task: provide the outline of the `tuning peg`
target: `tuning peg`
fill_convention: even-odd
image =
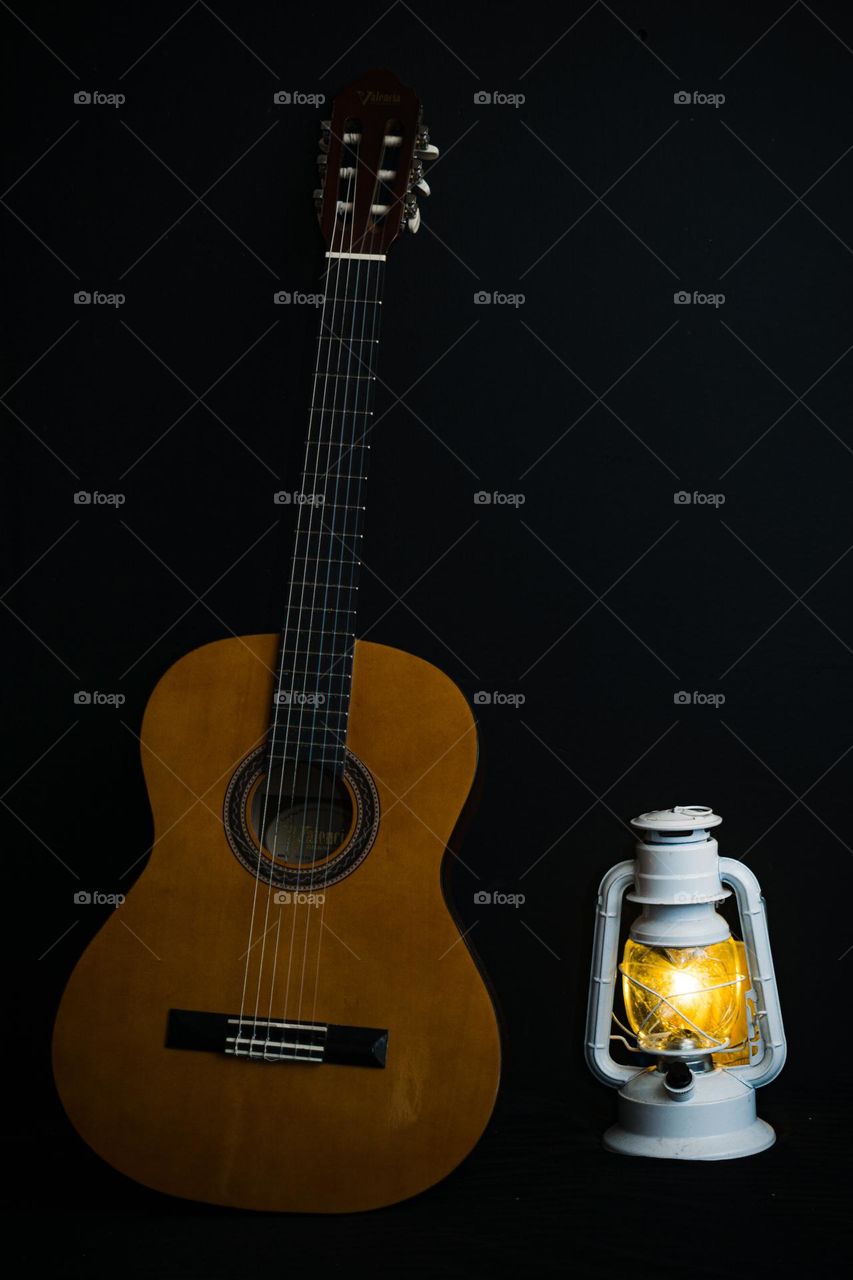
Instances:
[[[428,196],[432,193],[429,185],[424,178],[424,166],[421,160],[416,158],[412,165],[410,176],[408,191],[413,194],[418,189],[424,196]]]
[[[404,203],[403,226],[409,230],[412,234],[416,234],[420,227],[421,223],[421,217],[416,198],[410,191]]]
[[[430,139],[429,130],[424,126],[419,132],[416,140],[415,153],[421,160],[425,160],[429,162],[436,160],[439,155],[439,149],[434,145],[430,143]]]

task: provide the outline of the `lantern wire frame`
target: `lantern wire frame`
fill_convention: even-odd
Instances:
[[[650,1049],[641,1045],[639,1037],[646,1024],[665,1005],[671,1009],[702,1038],[714,1042],[709,1047],[690,1049],[691,1056],[743,1053],[751,1043],[749,1035],[749,1012],[747,1003],[747,1035],[733,1045],[728,1039],[720,1040],[691,1019],[678,1007],[677,1000],[728,987],[741,987],[749,982],[749,976],[739,972],[728,981],[679,993],[673,998],[669,998],[626,971],[621,962],[617,969],[623,979],[657,999],[657,1003],[648,1013],[636,1031],[624,1025],[617,1016],[615,1010],[610,1011],[612,1020],[626,1035],[611,1035],[610,1039],[620,1042],[632,1053],[662,1057],[684,1058],[685,1050]],[[749,992],[748,987],[742,994],[746,1005]],[[756,1011],[756,1018],[762,1017],[764,1011]]]

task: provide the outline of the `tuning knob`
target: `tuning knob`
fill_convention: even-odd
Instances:
[[[410,191],[404,203],[403,226],[409,230],[412,234],[416,234],[420,227],[421,223],[421,217],[416,198]]]
[[[439,149],[430,142],[429,130],[424,126],[419,132],[417,136],[415,150],[416,155],[422,160],[430,162],[436,160],[439,155]]]
[[[420,178],[415,184],[415,188],[425,196],[429,197],[431,193],[431,188],[424,178]]]

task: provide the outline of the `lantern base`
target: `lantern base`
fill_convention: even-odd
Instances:
[[[737,1158],[755,1154],[773,1145],[776,1136],[771,1126],[756,1116],[755,1089],[721,1068],[694,1076],[693,1087],[688,1095],[674,1096],[666,1089],[664,1074],[651,1067],[633,1077],[618,1095],[619,1122],[604,1134],[605,1149],[624,1154],[659,1158],[701,1160],[719,1160]]]

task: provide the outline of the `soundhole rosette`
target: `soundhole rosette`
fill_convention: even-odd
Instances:
[[[279,765],[275,763],[269,799],[264,805],[266,748],[263,744],[245,757],[232,776],[225,794],[223,816],[226,838],[235,857],[253,877],[278,888],[298,892],[322,891],[346,878],[364,861],[373,845],[379,827],[379,798],[373,779],[363,762],[348,749],[345,754],[343,778],[333,780],[325,773],[321,787],[312,784],[307,805],[299,793],[305,786],[292,787],[294,771],[302,769],[312,778],[309,765],[286,765],[280,790]],[[318,806],[326,795],[330,802],[323,810],[323,816],[333,813],[343,820],[333,823],[341,829],[334,833],[325,829]],[[293,836],[302,822],[312,834],[310,841],[303,835],[294,841]],[[269,838],[260,840],[261,824]]]

